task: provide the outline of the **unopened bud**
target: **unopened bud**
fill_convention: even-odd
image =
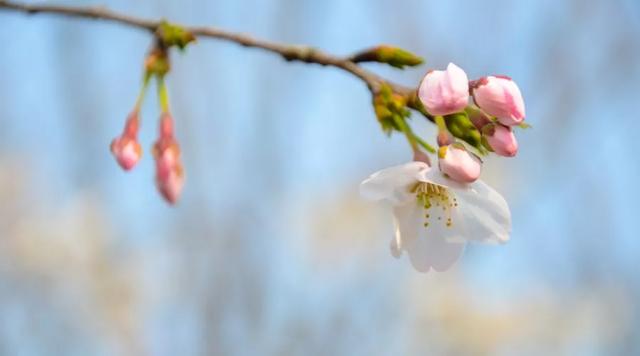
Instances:
[[[504,125],[511,126],[520,124],[525,119],[525,105],[520,91],[517,85],[510,78],[503,76],[488,76],[472,82],[472,89],[474,100],[479,107],[488,114],[497,117],[498,121]]]
[[[154,145],[153,151],[156,162],[156,186],[163,197],[171,204],[175,204],[181,194],[185,179],[184,172],[180,158],[180,149],[178,144],[173,135],[173,122],[171,116],[167,113],[162,115],[160,122],[160,137]]]
[[[511,128],[498,124],[489,124],[482,129],[483,135],[486,139],[488,144],[495,153],[501,156],[508,157],[512,157],[516,155],[518,150],[518,144]]]
[[[126,122],[125,127],[121,136],[114,138],[110,146],[111,151],[119,165],[126,171],[131,170],[139,161],[142,155],[142,149],[140,144],[137,139],[137,135],[139,126],[139,120],[137,111],[133,111],[129,116]]]
[[[142,155],[142,150],[141,146],[137,140],[126,136],[122,136],[114,139],[110,146],[111,151],[119,165],[126,171],[131,170],[139,161]]]
[[[418,95],[427,112],[433,115],[446,115],[462,111],[467,106],[469,96],[468,79],[465,72],[454,64],[450,63],[445,71],[430,71],[424,78],[418,90]]]
[[[156,184],[159,191],[164,198],[171,204],[175,204],[180,196],[184,183],[184,173],[180,159],[180,152],[176,142],[176,144],[157,151],[156,160]]]
[[[473,182],[479,178],[482,164],[479,158],[465,149],[462,145],[452,144],[451,145],[440,147],[438,154],[439,160],[439,169],[450,178],[461,183],[469,183]]]

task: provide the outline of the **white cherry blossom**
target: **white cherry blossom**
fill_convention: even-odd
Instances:
[[[426,272],[430,270],[444,271],[451,267],[461,255],[467,241],[494,244],[508,242],[511,228],[511,218],[508,205],[502,196],[479,179],[472,183],[460,183],[447,178],[437,169],[433,169],[423,162],[411,162],[374,173],[361,184],[361,194],[367,199],[387,201],[393,208],[395,235],[391,242],[391,252],[396,257],[400,257],[403,251],[407,252],[413,266],[419,271]]]

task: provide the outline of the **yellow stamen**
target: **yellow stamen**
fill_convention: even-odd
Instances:
[[[434,206],[442,207],[443,214],[441,215],[436,212],[438,220],[443,220],[442,217],[446,217],[446,221],[445,225],[450,228],[453,224],[451,216],[452,215],[451,211],[458,206],[457,199],[451,195],[449,191],[446,187],[427,182],[418,182],[411,190],[411,192],[416,194],[416,201],[427,211]],[[425,217],[424,228],[428,227],[431,214],[425,212]]]

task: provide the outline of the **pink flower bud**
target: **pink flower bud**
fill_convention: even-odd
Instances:
[[[430,71],[424,78],[418,90],[418,95],[426,110],[432,115],[446,115],[462,111],[467,106],[469,95],[468,79],[466,74],[461,68],[450,62],[447,69],[443,71]]]
[[[112,153],[121,167],[127,171],[131,170],[139,161],[142,155],[142,150],[141,146],[135,137],[121,136],[113,140],[110,147]]]
[[[472,85],[473,96],[476,103],[480,108],[490,115],[497,117],[499,122],[504,125],[511,126],[520,124],[525,119],[525,105],[520,91],[517,85],[509,77],[503,76],[488,76],[473,82]]]
[[[131,170],[139,161],[142,155],[142,149],[140,144],[137,139],[137,135],[139,126],[139,120],[137,111],[133,111],[129,116],[125,124],[125,127],[121,136],[114,138],[110,146],[110,149],[120,166],[127,171]]]
[[[489,124],[482,129],[483,134],[492,150],[498,155],[506,157],[512,157],[516,155],[518,150],[518,144],[511,128],[498,124]]]
[[[156,162],[156,184],[159,191],[164,198],[171,204],[175,204],[180,196],[184,183],[184,171],[180,159],[180,149],[178,144],[173,135],[173,123],[170,114],[163,114],[160,124],[160,137],[154,145],[154,155]]]
[[[159,191],[162,195],[169,203],[174,204],[176,203],[181,193],[184,183],[184,172],[179,159],[179,149],[176,142],[165,149],[160,151],[156,156],[156,184]]]
[[[481,162],[479,158],[466,150],[463,146],[455,144],[440,147],[438,154],[439,158],[439,165],[440,171],[447,175],[449,178],[462,183],[469,183],[473,182],[479,178],[481,171]]]

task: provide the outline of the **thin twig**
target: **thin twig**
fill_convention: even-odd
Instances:
[[[372,93],[377,93],[383,83],[389,85],[395,93],[408,97],[414,96],[415,90],[391,82],[365,69],[352,61],[347,57],[340,57],[309,46],[300,46],[267,41],[255,38],[245,34],[235,33],[212,27],[187,27],[185,29],[197,37],[215,38],[236,43],[246,47],[260,48],[280,55],[288,61],[297,61],[335,67],[350,73],[364,82]],[[156,31],[161,22],[157,20],[150,20],[138,18],[118,13],[102,7],[78,7],[42,4],[22,4],[0,0],[0,10],[15,11],[30,14],[47,13],[52,14],[109,21],[148,31],[152,33]],[[408,105],[416,110],[412,105],[411,99]]]

